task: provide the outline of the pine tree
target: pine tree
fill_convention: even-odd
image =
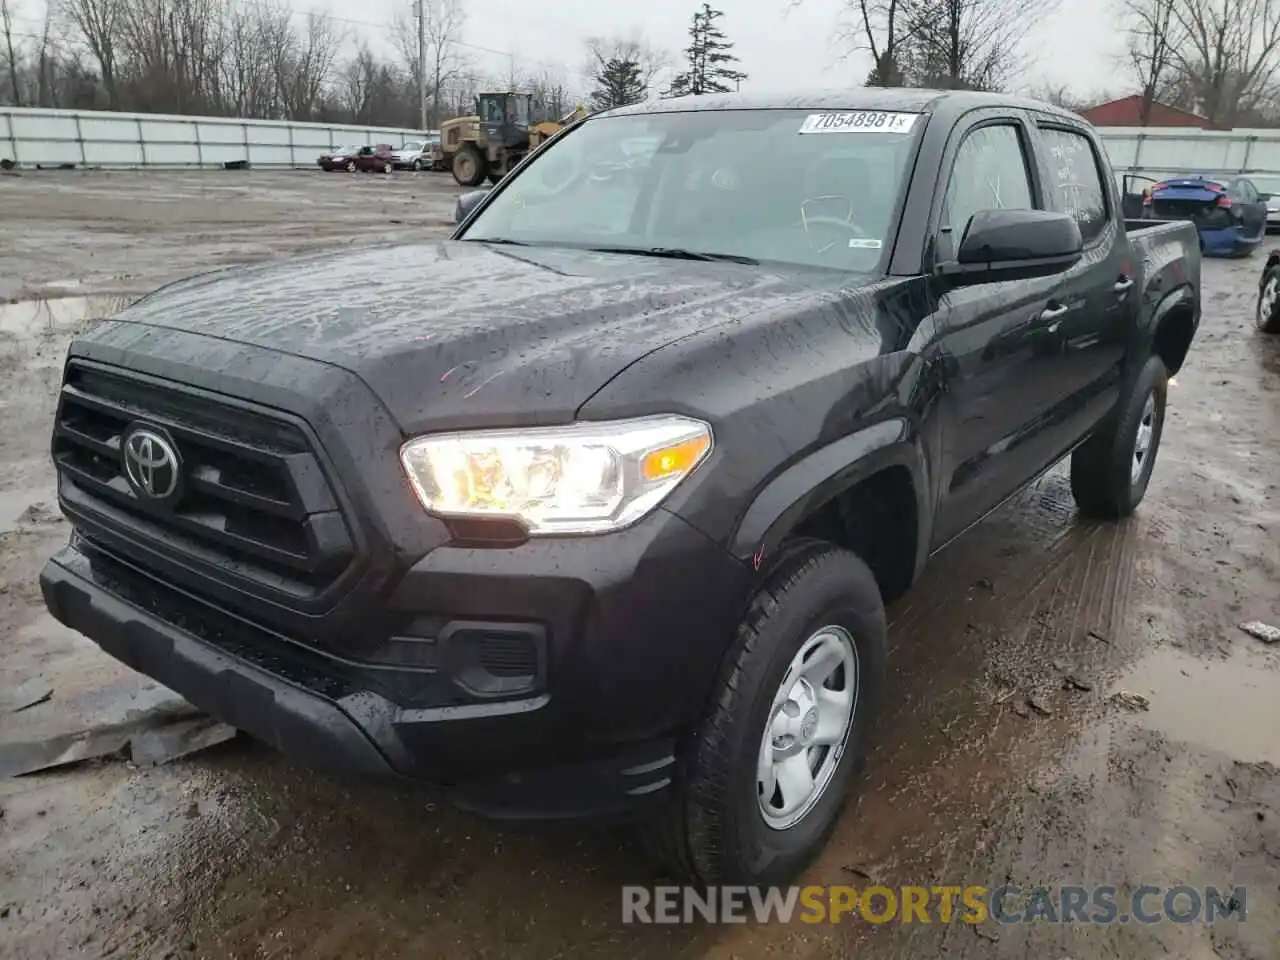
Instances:
[[[594,73],[595,87],[590,98],[593,110],[600,111],[642,102],[648,96],[648,89],[643,77],[642,65],[637,61],[615,56],[610,58],[599,57],[597,67]]]
[[[747,74],[732,67],[739,59],[731,52],[733,45],[715,22],[724,15],[722,11],[714,9],[705,1],[702,9],[694,13],[689,31],[691,42],[685,52],[690,68],[675,78],[666,93],[667,97],[729,92],[737,89],[742,80],[747,79]]]

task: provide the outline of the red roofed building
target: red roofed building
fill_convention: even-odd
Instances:
[[[1143,99],[1140,94],[1130,96],[1100,104],[1079,111],[1081,116],[1096,126],[1105,127],[1123,126],[1186,127],[1205,129],[1214,129],[1207,118],[1157,101],[1153,102],[1145,125],[1141,119]]]

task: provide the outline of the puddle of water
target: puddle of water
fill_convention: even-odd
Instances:
[[[1269,653],[1245,651],[1238,646],[1230,658],[1206,660],[1163,646],[1138,662],[1116,687],[1144,695],[1150,699],[1150,709],[1136,715],[1138,722],[1173,739],[1219,751],[1245,762],[1269,761],[1280,766],[1280,738],[1275,734],[1280,727],[1280,661]]]
[[[0,305],[0,332],[24,338],[76,328],[89,320],[109,317],[126,307],[134,298],[120,295],[99,295],[46,299],[35,299]]]

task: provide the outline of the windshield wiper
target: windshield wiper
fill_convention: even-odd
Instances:
[[[728,262],[749,265],[758,265],[759,261],[753,258],[741,255],[695,251],[685,249],[664,247],[595,246],[586,248],[593,252],[628,254],[695,261],[716,262]]]
[[[480,243],[485,243],[499,245],[530,246],[531,244],[527,242],[508,238],[498,237],[493,238],[489,237],[464,237],[463,240]]]

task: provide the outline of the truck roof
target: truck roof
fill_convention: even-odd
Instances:
[[[651,100],[605,112],[596,116],[618,116],[650,113],[763,109],[875,110],[957,115],[976,108],[998,106],[1031,109],[1054,114],[1083,123],[1078,115],[1045,102],[1004,94],[973,91],[953,91],[932,89],[860,87],[839,89],[792,90],[769,92],[710,94]]]

